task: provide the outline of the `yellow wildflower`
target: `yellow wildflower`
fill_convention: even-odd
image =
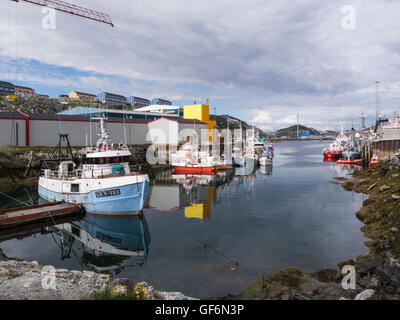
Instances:
[[[139,291],[136,291],[136,294],[139,295]]]
[[[114,293],[118,293],[118,289],[116,288],[114,288],[113,291]]]

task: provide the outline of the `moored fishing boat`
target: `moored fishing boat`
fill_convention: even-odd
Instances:
[[[359,134],[357,137],[354,130],[352,127],[352,131],[351,138],[345,149],[345,150],[342,151],[342,158],[340,163],[345,163],[343,162],[352,163],[362,162],[360,149],[360,145]]]
[[[170,162],[175,174],[214,174],[217,170],[217,164],[215,158],[203,152],[198,152],[198,145],[191,143],[185,143],[180,149],[180,150],[171,154],[171,160]]]
[[[359,158],[358,159],[350,158],[348,159],[340,159],[336,161],[336,163],[343,164],[362,164],[363,160]]]
[[[268,155],[262,155],[259,160],[260,164],[260,166],[265,166],[272,165],[273,163],[272,157],[271,159]]]
[[[211,175],[216,173],[218,167],[211,165],[195,163],[191,164],[192,163],[183,164],[185,163],[174,163],[172,165],[175,174],[206,174]]]
[[[324,158],[340,158],[342,155],[342,150],[338,148],[335,147],[334,144],[331,144],[330,147],[326,148],[323,149],[323,154]]]
[[[233,147],[232,157],[232,161],[234,166],[245,166],[246,162],[245,163],[245,158],[243,157],[242,150],[241,148],[235,147],[234,149]]]
[[[323,149],[323,155],[325,159],[339,159],[342,155],[342,153],[345,149],[348,144],[348,139],[346,135],[344,133],[342,129],[341,132],[336,138],[334,142],[327,147]]]
[[[128,148],[122,145],[110,144],[110,136],[105,129],[104,119],[100,118],[100,128],[101,132],[95,149],[87,148],[81,151],[79,163],[69,160],[60,162],[56,170],[46,169],[42,170],[38,185],[39,196],[48,201],[61,201],[82,204],[87,212],[99,214],[111,214],[140,213],[143,208],[145,199],[148,193],[149,179],[147,174],[139,174],[132,172],[129,166],[129,158],[131,154]]]
[[[372,166],[379,163],[379,158],[376,156],[372,157],[372,158],[369,165]]]
[[[274,157],[273,146],[268,144],[264,152],[260,155],[259,160],[260,166],[265,166],[274,164],[273,163],[273,159]]]

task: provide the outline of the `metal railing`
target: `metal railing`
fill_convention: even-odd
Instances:
[[[42,169],[39,176],[52,179],[63,180],[72,180],[84,178],[89,179],[100,178],[115,177],[118,175],[113,175],[111,167],[106,169],[99,169],[87,170],[83,171],[82,169],[76,169],[72,171],[64,172],[58,170]],[[137,166],[129,166],[130,173],[123,172],[125,173],[120,176],[134,176],[142,174],[137,171]],[[50,170],[47,176],[46,174],[46,170]]]

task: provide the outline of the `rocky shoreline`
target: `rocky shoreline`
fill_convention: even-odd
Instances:
[[[132,300],[196,300],[186,296],[179,292],[162,292],[156,290],[145,282],[134,284],[129,279],[114,278],[109,275],[96,273],[89,271],[78,271],[63,269],[58,269],[51,266],[42,266],[36,261],[30,262],[12,259],[1,260],[6,258],[0,251],[0,300],[82,300],[103,299],[104,294],[110,292],[104,299],[126,299],[126,297],[135,298]]]
[[[370,239],[365,243],[370,250],[369,254],[365,256],[359,256],[352,260],[345,261],[338,264],[338,268],[330,268],[307,274],[295,268],[288,268],[272,274],[253,284],[241,292],[239,299],[275,299],[286,300],[290,299],[331,300],[400,300],[400,180],[400,161],[396,156],[389,160],[364,170],[355,172],[352,178],[336,178],[345,190],[369,195],[368,199],[363,202],[363,206],[356,214],[359,220],[365,224],[361,229],[365,236]],[[341,271],[344,266],[354,266],[355,272],[356,288],[344,290],[342,286],[342,281],[345,276]]]

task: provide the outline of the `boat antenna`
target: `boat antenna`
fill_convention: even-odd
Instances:
[[[380,101],[379,88],[380,82],[378,81],[376,81],[376,121],[378,121],[379,120],[381,116],[380,115]]]
[[[124,144],[127,145],[126,129],[126,117],[125,106],[123,103],[122,107],[123,105],[123,114],[124,124],[123,128],[124,140]]]

